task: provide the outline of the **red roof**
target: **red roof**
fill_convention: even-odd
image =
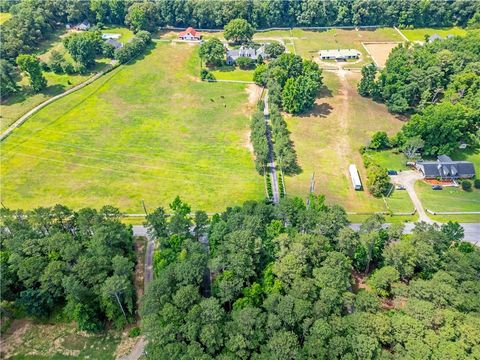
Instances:
[[[188,27],[186,30],[179,33],[179,37],[182,37],[188,34],[190,34],[195,37],[200,37],[200,32],[196,31],[193,27]]]

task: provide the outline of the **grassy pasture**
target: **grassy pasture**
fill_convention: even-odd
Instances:
[[[354,191],[352,187],[348,169],[349,164],[354,163],[359,170],[362,182],[366,187],[366,173],[359,151],[360,145],[365,145],[375,131],[384,130],[391,135],[397,132],[402,125],[401,121],[389,114],[384,105],[373,102],[358,95],[356,85],[360,78],[360,74],[352,73],[346,74],[344,78],[329,72],[324,72],[325,87],[317,101],[315,108],[308,114],[301,116],[287,116],[286,120],[297,152],[299,163],[303,171],[299,176],[285,178],[287,193],[305,198],[307,194],[312,173],[315,172],[316,192],[325,194],[328,202],[340,204],[349,212],[377,212],[386,210],[383,200],[374,198],[366,191]],[[394,212],[408,212],[414,209],[406,193],[399,191],[392,194],[392,198],[387,200],[390,208]]]
[[[83,74],[56,74],[50,71],[43,73],[47,81],[47,87],[39,93],[33,93],[29,86],[29,80],[27,76],[22,76],[19,82],[21,90],[17,93],[3,101],[1,105],[0,132],[4,130],[24,114],[36,106],[52,97],[57,95],[85,81],[96,73],[103,69],[111,60],[104,58],[98,58],[94,68]],[[53,50],[60,52],[69,62],[74,63],[72,58],[63,45],[62,41],[68,34],[64,29],[56,31],[47,39],[40,44],[37,53],[40,60],[47,63]],[[125,28],[114,28],[109,31],[122,33],[121,41],[128,41],[129,34],[134,35],[131,31]]]
[[[454,27],[450,28],[428,28],[406,29],[401,29],[401,31],[410,41],[414,41],[425,42],[425,36],[428,35],[430,36],[434,34],[437,34],[444,38],[450,35],[462,36],[466,35],[467,32],[468,31],[460,27]]]
[[[145,199],[147,207],[166,206],[178,194],[195,208],[216,211],[247,200],[263,198],[263,179],[256,174],[249,146],[249,124],[250,106],[247,102],[246,86],[242,84],[220,83],[209,84],[198,81],[198,64],[197,47],[186,44],[157,43],[148,55],[131,65],[121,66],[88,86],[42,109],[2,143],[2,198],[5,205],[14,208],[30,208],[63,203],[74,208],[85,206],[98,207],[109,203],[126,212],[142,213],[141,199]]]

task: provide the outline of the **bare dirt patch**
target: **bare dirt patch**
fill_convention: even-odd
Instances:
[[[259,86],[255,84],[249,84],[246,88],[246,90],[248,94],[248,104],[251,106],[255,106],[260,98],[263,90],[262,87]]]
[[[377,65],[382,69],[385,65],[387,60],[390,53],[399,43],[397,42],[367,42],[363,44],[364,46],[370,54],[374,60]]]
[[[15,348],[19,347],[23,342],[22,336],[30,329],[32,324],[29,320],[23,319],[14,320],[10,327],[2,337],[0,344],[0,358],[7,358],[11,355]]]

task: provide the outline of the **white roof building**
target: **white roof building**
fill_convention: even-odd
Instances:
[[[319,53],[320,58],[324,60],[337,60],[356,59],[360,56],[360,52],[358,50],[354,49],[337,49],[335,50],[320,50]]]
[[[357,190],[361,190],[362,186],[361,180],[360,179],[359,174],[355,165],[353,164],[352,163],[349,167],[349,171],[354,189]]]

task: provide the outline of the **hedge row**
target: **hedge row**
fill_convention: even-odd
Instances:
[[[256,168],[259,174],[263,174],[264,170],[268,163],[269,157],[269,150],[266,135],[267,130],[263,112],[261,110],[257,110],[252,116],[251,125],[251,134],[250,136],[254,151],[255,157],[255,162]]]
[[[297,155],[293,143],[290,138],[290,133],[287,128],[287,125],[280,112],[278,107],[274,104],[270,104],[270,117],[272,128],[272,132],[274,144],[273,146],[277,162],[285,174],[289,175],[298,174],[300,169],[297,162]]]
[[[133,39],[128,43],[127,43],[122,47],[115,51],[115,59],[119,61],[122,64],[126,63],[136,57],[143,53],[147,47],[151,42],[151,34],[146,31],[139,31]]]

